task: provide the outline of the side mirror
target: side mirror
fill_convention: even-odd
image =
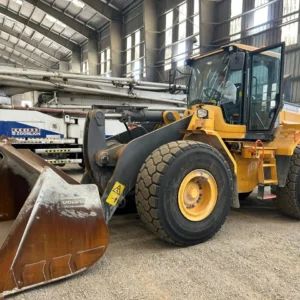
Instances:
[[[235,71],[243,69],[245,58],[245,53],[243,52],[235,52],[230,55],[229,64],[229,66],[231,71]]]
[[[185,60],[185,65],[187,66],[191,66],[193,62],[193,60],[192,59],[189,59]]]

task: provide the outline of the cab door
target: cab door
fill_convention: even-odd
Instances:
[[[275,122],[282,107],[282,88],[284,64],[284,42],[273,46],[263,48],[250,53],[249,77],[248,96],[247,127],[247,133],[246,138],[253,139],[272,140]]]

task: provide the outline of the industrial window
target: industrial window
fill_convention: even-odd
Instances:
[[[172,27],[173,25],[173,11],[170,11],[170,12],[166,14],[166,20],[165,43],[165,65],[164,69],[167,70],[171,69],[171,65],[172,49],[173,31]]]
[[[131,35],[127,37],[126,42],[126,51],[127,49],[126,54],[126,71],[127,75],[132,75],[130,74],[131,72],[131,63],[132,59],[131,56],[132,58],[131,51],[132,43],[132,39]]]
[[[101,52],[100,53],[100,74],[102,75],[106,75],[106,77],[109,77],[111,75],[109,74],[111,71],[111,52],[110,48],[108,48]]]
[[[194,8],[193,27],[193,32],[195,40],[196,40],[193,44],[193,54],[197,54],[200,53],[200,21],[199,10],[199,6],[200,0],[194,0]]]
[[[262,31],[268,28],[268,25],[258,26],[267,22],[268,22],[269,16],[268,17],[269,11],[269,6],[267,5],[259,9],[257,9],[254,13],[254,27],[256,27],[252,32],[252,34]],[[268,0],[255,0],[255,8],[256,8],[263,5],[268,3],[270,1]]]
[[[242,19],[243,18],[239,17],[234,19],[230,22],[230,39],[231,41],[235,40],[239,40],[241,38],[241,34],[240,33],[242,29],[241,26]],[[231,0],[231,18],[233,18],[241,14],[242,14],[243,6],[243,1],[239,0]],[[234,33],[239,33],[237,34]]]
[[[178,61],[177,66],[183,66],[186,52],[186,42],[184,39],[186,38],[187,20],[186,22],[187,16],[187,3],[183,3],[185,4],[180,5],[178,11],[179,9],[179,13],[178,20],[179,18],[178,35],[178,41],[182,41],[183,42],[179,42],[177,46]]]
[[[84,61],[82,64],[82,73],[88,75],[89,73],[89,66],[88,61]]]
[[[144,45],[144,52],[143,67],[143,78],[146,78],[146,61],[145,56],[146,58],[146,54],[145,43]]]
[[[144,72],[143,67],[142,65],[144,60],[141,54],[141,48],[142,50],[141,43],[142,45],[141,38],[141,32],[142,31],[138,30],[127,37],[126,42],[126,75],[129,76],[134,76],[135,79],[139,80],[141,77],[141,75],[144,76]]]
[[[298,0],[284,0],[283,3],[283,16],[288,15],[288,16],[283,18],[282,22],[283,24],[290,23],[281,27],[281,41],[285,41],[286,45],[290,45],[295,44],[297,43],[298,33],[298,27],[299,25],[297,20],[299,17],[299,5],[300,1]],[[296,12],[293,14],[291,13]],[[292,21],[295,20],[294,22]]]
[[[142,62],[140,58],[141,56],[141,49],[140,45],[141,41],[141,33],[139,29],[136,33],[135,31],[135,37],[134,46],[135,44],[134,51],[134,61],[135,59],[134,68],[134,75],[135,79],[139,80],[141,76],[140,75],[142,72],[143,74],[142,66]]]

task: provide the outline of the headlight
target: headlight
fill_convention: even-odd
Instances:
[[[206,109],[202,109],[202,108],[198,110],[197,113],[198,118],[206,118],[208,115],[208,111]]]

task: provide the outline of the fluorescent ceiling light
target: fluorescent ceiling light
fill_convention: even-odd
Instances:
[[[85,4],[80,0],[66,0],[72,3],[77,7],[81,8],[81,9],[85,7]]]

